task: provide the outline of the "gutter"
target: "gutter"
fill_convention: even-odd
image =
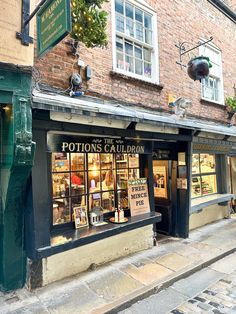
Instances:
[[[227,17],[236,24],[236,13],[228,6],[220,0],[208,0],[208,2],[212,4],[214,6],[220,11]]]

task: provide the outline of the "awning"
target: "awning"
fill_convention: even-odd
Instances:
[[[155,109],[150,110],[138,107],[138,106],[122,104],[115,102],[103,100],[93,97],[86,97],[74,98],[54,93],[45,93],[34,90],[32,98],[33,96],[32,108],[68,113],[79,115],[89,115],[104,118],[109,118],[128,121],[163,125],[167,125],[171,127],[184,128],[195,130],[203,132],[208,132],[218,134],[223,134],[229,137],[228,140],[236,140],[236,127],[231,125],[227,126],[223,124],[195,119],[181,118],[174,114],[155,112]]]

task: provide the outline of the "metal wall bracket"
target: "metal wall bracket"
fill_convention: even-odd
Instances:
[[[33,39],[30,35],[29,37],[29,23],[31,19],[32,19],[42,6],[47,0],[42,0],[32,13],[30,15],[30,0],[22,0],[22,17],[21,32],[16,32],[16,38],[21,40],[22,45],[30,46],[28,45],[31,43],[33,43]]]
[[[212,36],[209,38],[210,39],[203,42],[198,42],[198,44],[195,44],[192,48],[186,49],[186,45],[193,45],[192,43],[186,42],[179,42],[178,46],[177,44],[175,45],[179,50],[179,61],[176,61],[177,64],[180,65],[182,71],[183,67],[188,67],[184,64],[183,63],[182,56],[187,53],[199,47],[208,43],[213,40],[213,38]]]

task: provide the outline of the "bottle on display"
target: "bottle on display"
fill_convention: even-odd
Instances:
[[[118,216],[118,212],[116,208],[115,215],[115,222],[118,222],[119,221]]]
[[[120,211],[119,221],[122,222],[124,221],[124,211],[122,208]]]

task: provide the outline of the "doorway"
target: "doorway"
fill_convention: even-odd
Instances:
[[[175,217],[176,203],[176,188],[177,166],[177,162],[172,160],[153,160],[153,167],[154,193],[155,207],[155,211],[162,213],[162,221],[156,225],[156,231],[168,235],[173,234],[174,228]]]

